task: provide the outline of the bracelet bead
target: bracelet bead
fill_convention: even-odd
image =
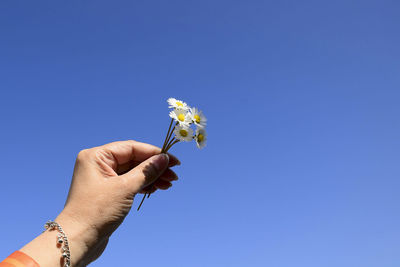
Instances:
[[[48,231],[56,230],[60,233],[57,236],[57,244],[62,244],[62,248],[61,249],[62,253],[61,255],[64,260],[64,267],[71,267],[71,262],[70,251],[67,237],[65,233],[62,228],[57,222],[49,220],[44,226],[45,228],[44,232],[45,231],[50,230]]]

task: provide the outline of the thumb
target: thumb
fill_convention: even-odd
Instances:
[[[133,169],[124,175],[133,183],[131,189],[133,189],[135,193],[140,191],[143,188],[149,185],[155,181],[167,168],[169,163],[169,156],[165,153],[161,154],[155,155],[144,161]]]

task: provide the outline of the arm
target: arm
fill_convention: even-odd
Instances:
[[[71,255],[71,266],[85,266],[99,257],[106,247],[110,236],[122,222],[131,208],[135,195],[154,182],[153,190],[160,189],[168,189],[177,178],[176,174],[169,168],[180,164],[179,160],[170,154],[160,154],[160,149],[150,145],[133,141],[125,141],[111,143],[106,145],[81,151],[78,155],[75,165],[72,181],[67,200],[64,208],[55,221],[61,225],[68,238]],[[32,258],[42,267],[53,266],[63,266],[60,249],[56,245],[57,231],[46,231],[19,250]]]

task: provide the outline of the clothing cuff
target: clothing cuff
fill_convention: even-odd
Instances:
[[[4,261],[0,262],[0,267],[40,267],[38,263],[29,256],[24,253],[20,251],[16,251],[7,257]]]

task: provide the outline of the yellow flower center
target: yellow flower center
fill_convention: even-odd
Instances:
[[[200,134],[199,134],[197,138],[198,140],[198,142],[202,142],[204,139],[204,135]]]
[[[181,136],[186,137],[188,134],[189,133],[185,130],[183,129],[182,128],[179,132]]]
[[[185,119],[185,115],[181,113],[177,116],[178,118],[178,120],[183,122]]]
[[[176,105],[179,107],[183,107],[183,103],[182,103],[178,101],[177,100]]]
[[[200,123],[200,116],[196,114],[195,116],[194,114],[194,118],[196,122],[196,123]]]

